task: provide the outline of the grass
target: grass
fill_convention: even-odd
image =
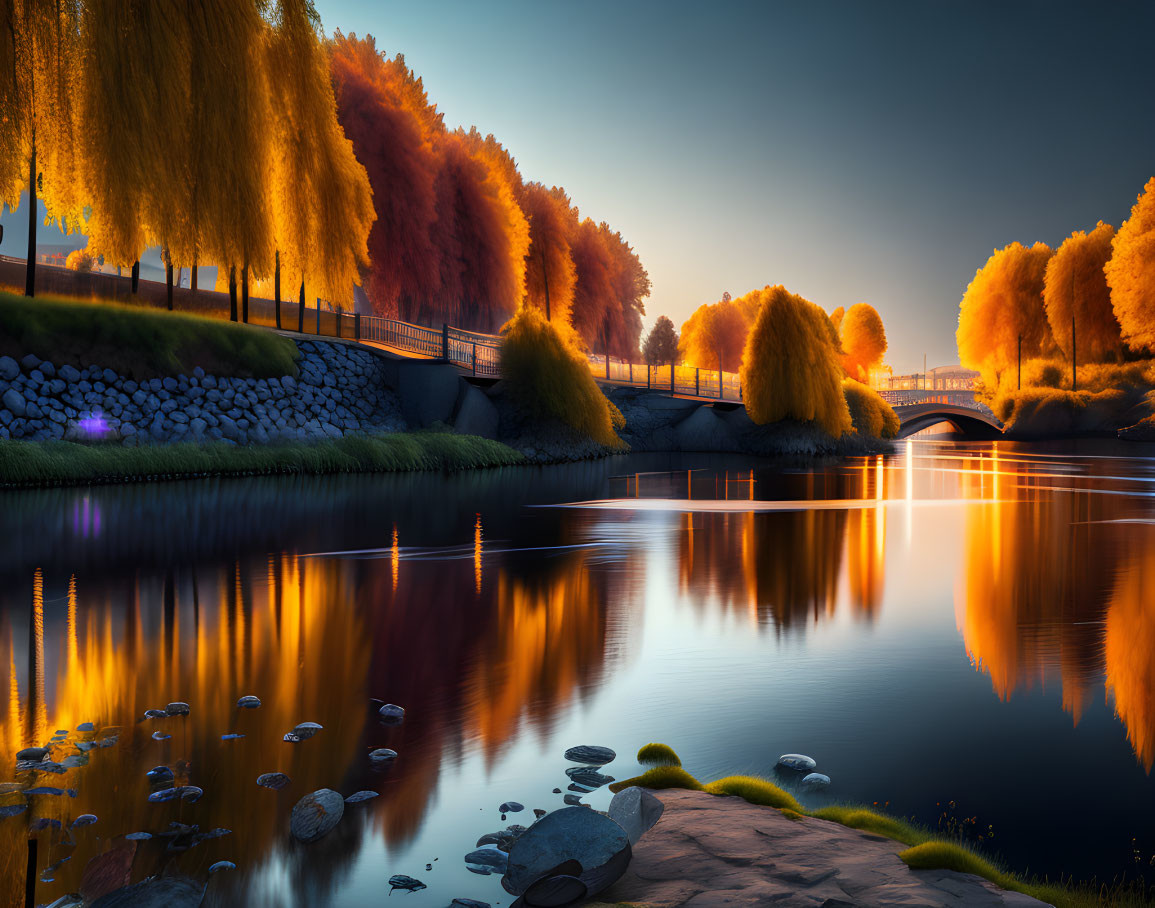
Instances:
[[[521,464],[525,457],[513,449],[492,440],[446,432],[418,432],[371,436],[353,436],[310,443],[301,442],[255,446],[236,446],[221,442],[125,447],[113,444],[87,445],[64,442],[0,441],[0,487],[32,487],[184,479],[211,476],[250,476],[254,475],[362,473],[440,470],[450,471]]]
[[[30,353],[57,366],[70,365],[80,368],[95,364],[136,380],[191,373],[196,365],[219,377],[271,377],[297,374],[298,349],[291,339],[257,327],[181,313],[143,309],[106,302],[42,296],[31,299],[0,290],[0,353],[18,359]]]
[[[640,748],[635,759],[640,765],[653,767],[658,766],[681,766],[681,760],[671,747],[662,743],[649,743]]]
[[[1001,869],[962,843],[942,839],[914,824],[859,806],[850,805],[830,806],[810,811],[801,806],[794,797],[766,779],[749,776],[732,776],[703,784],[683,768],[677,754],[667,744],[651,743],[638,750],[638,762],[647,765],[659,758],[678,762],[655,766],[639,776],[611,784],[610,789],[615,793],[633,785],[656,790],[677,789],[701,791],[720,796],[738,796],[751,803],[775,808],[793,822],[809,817],[835,822],[848,827],[897,841],[909,847],[899,853],[898,857],[914,870],[948,870],[977,875],[1004,889],[1020,892],[1060,908],[1099,908],[1106,906],[1125,908],[1151,904],[1142,886],[1120,884],[1098,887],[1093,884],[1057,883],[1024,878]]]

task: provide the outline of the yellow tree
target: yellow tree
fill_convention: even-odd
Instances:
[[[319,21],[311,0],[278,0],[267,50],[267,69],[272,96],[271,106],[274,131],[274,206],[276,320],[280,327],[280,272],[283,264],[300,280],[298,331],[302,328],[306,281],[316,287],[318,293],[341,309],[351,305],[354,282],[359,284],[359,267],[369,265],[367,241],[375,216],[368,176],[338,122],[327,54],[316,33]]]
[[[843,354],[843,365],[850,377],[864,383],[868,382],[870,371],[880,365],[887,350],[887,341],[882,321],[875,308],[865,303],[859,303],[852,306],[840,321],[840,337]]]
[[[833,310],[830,314],[829,318],[836,331],[840,331],[843,319],[845,315],[845,308],[840,306]]]
[[[736,371],[740,365],[749,325],[741,302],[724,298],[719,302],[700,305],[682,327],[679,343],[679,357],[686,365],[722,371]]]
[[[1132,209],[1131,215],[1121,226],[1112,243],[1112,256],[1104,267],[1113,310],[1121,328],[1123,339],[1132,350],[1155,352],[1155,177],[1147,183]]]
[[[741,381],[747,412],[755,423],[764,424],[784,419],[811,420],[836,439],[853,428],[842,384],[843,373],[828,316],[820,307],[778,285],[758,291],[761,303],[757,318],[747,340],[741,367]]]
[[[985,381],[997,383],[997,375],[1017,367],[1020,339],[1023,358],[1046,355],[1055,348],[1043,304],[1044,274],[1052,253],[1050,247],[1040,241],[1029,248],[1015,242],[1000,250],[995,250],[984,266],[977,270],[960,303],[959,325],[956,338],[962,365],[982,372]]]
[[[1089,234],[1082,231],[1075,232],[1060,245],[1046,266],[1044,282],[1044,303],[1050,328],[1057,344],[1068,357],[1072,355],[1072,323],[1075,329],[1075,354],[1078,360],[1095,362],[1122,358],[1123,346],[1119,323],[1114,314],[1104,268],[1111,256],[1115,230],[1111,225],[1101,222]]]
[[[34,296],[37,199],[42,190],[49,217],[68,231],[77,229],[83,204],[78,177],[78,161],[75,141],[77,120],[73,104],[77,74],[75,63],[79,44],[80,0],[6,0],[0,13],[0,121],[0,194],[11,209],[18,206],[22,190],[28,189],[28,245],[26,295]]]

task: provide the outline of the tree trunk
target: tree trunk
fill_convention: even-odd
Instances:
[[[37,217],[36,155],[35,140],[33,138],[30,160],[29,202],[28,223],[28,246],[26,268],[26,281],[25,296],[34,297],[35,293],[35,280]]]
[[[237,298],[237,290],[235,265],[230,266],[229,279],[230,313],[230,320],[234,322],[238,321]]]
[[[190,287],[191,291],[196,292],[198,288],[197,284],[198,280],[198,264],[194,261],[190,271]]]
[[[173,281],[174,271],[171,259],[166,252],[166,283],[167,307],[169,311],[173,311]]]
[[[551,313],[550,298],[548,282],[548,271],[544,249],[540,249],[543,273],[543,280],[545,296],[547,322],[551,320]]]
[[[299,306],[298,331],[299,333],[303,333],[305,302],[305,283],[303,279],[302,280],[299,293]]]
[[[281,300],[280,269],[279,249],[275,254],[275,324],[279,330],[282,326],[280,304]]]
[[[242,268],[242,321],[247,324],[249,320],[249,292],[248,267],[246,262]]]
[[[131,273],[131,291],[134,295],[138,293],[139,285],[140,264],[139,260],[135,260],[132,266]]]

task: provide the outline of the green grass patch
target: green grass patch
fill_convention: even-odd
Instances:
[[[789,808],[780,808],[779,810],[782,815],[788,819],[795,821],[799,821],[805,818],[805,814]]]
[[[706,784],[702,789],[710,794],[740,797],[753,804],[791,810],[802,814],[804,809],[794,797],[773,783],[759,777],[747,776],[730,776]]]
[[[678,767],[682,765],[679,757],[671,747],[663,743],[649,743],[640,748],[637,754],[636,759],[639,764],[650,767],[661,766],[673,766]]]
[[[929,833],[905,821],[858,806],[830,806],[813,811],[809,814],[814,817],[831,821],[856,829],[896,840],[910,846],[919,845],[931,839]]]
[[[521,464],[525,457],[513,449],[489,439],[446,432],[418,432],[370,436],[353,436],[316,442],[237,446],[221,442],[125,447],[116,444],[86,445],[67,442],[0,441],[0,486],[31,487],[183,479],[207,476],[361,473],[441,470],[450,471]]]
[[[70,365],[80,368],[95,364],[136,380],[192,373],[196,365],[215,376],[263,378],[297,374],[298,349],[291,339],[262,328],[188,314],[131,307],[103,301],[87,301],[44,296],[31,299],[0,290],[0,352],[18,359],[30,353],[57,366]]]
[[[655,790],[670,789],[683,789],[699,791],[704,790],[702,785],[691,775],[679,766],[659,766],[651,769],[639,776],[610,784],[609,787],[612,792],[616,793],[627,788],[636,786]]]

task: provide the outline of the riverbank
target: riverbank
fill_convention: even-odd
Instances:
[[[744,799],[683,790],[653,791],[664,807],[663,815],[635,846],[626,874],[598,897],[603,903],[625,903],[652,908],[731,904],[758,906],[831,906],[873,905],[976,906],[1028,908],[1049,904],[1025,894],[1002,889],[982,877],[948,869],[914,870],[898,856],[907,846],[894,840],[829,821],[748,803]]]
[[[0,441],[0,488],[30,488],[63,485],[125,483],[180,480],[210,477],[290,475],[315,475],[420,471],[454,471],[524,464],[525,458],[518,451],[492,440],[446,432],[405,432],[372,436],[350,436],[323,441],[240,446],[224,442],[192,443],[131,447],[113,444],[90,445],[61,441],[40,442]]]

